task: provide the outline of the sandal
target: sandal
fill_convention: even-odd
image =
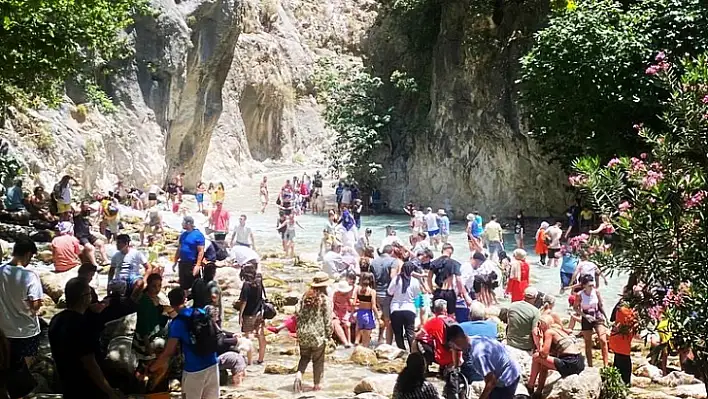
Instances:
[[[293,391],[296,393],[301,393],[302,391],[302,374],[301,372],[297,372],[294,383],[293,384]]]

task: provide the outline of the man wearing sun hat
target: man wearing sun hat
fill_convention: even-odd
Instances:
[[[79,265],[80,263],[79,256],[81,253],[81,249],[79,241],[73,234],[73,223],[66,221],[58,223],[57,228],[60,234],[54,238],[51,243],[55,272],[65,272]]]

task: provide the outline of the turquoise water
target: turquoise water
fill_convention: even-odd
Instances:
[[[254,177],[253,183],[227,193],[225,205],[231,214],[231,225],[236,224],[240,213],[248,216],[248,224],[254,232],[258,252],[262,254],[268,252],[282,252],[281,240],[276,230],[277,208],[274,203],[277,191],[286,178],[292,178],[293,172],[268,172],[270,190],[272,199],[264,214],[257,213],[260,209],[258,190],[260,177]],[[542,292],[557,296],[557,306],[559,310],[567,309],[567,300],[558,296],[558,292],[560,287],[559,269],[540,267],[538,256],[533,253],[534,242],[532,238],[537,226],[529,226],[529,233],[524,246],[529,254],[528,259],[531,266],[531,284]],[[318,253],[323,229],[327,221],[326,215],[307,215],[301,216],[297,219],[304,229],[298,228],[295,243],[296,253],[307,259],[314,259]],[[363,215],[362,220],[362,230],[367,227],[373,229],[372,242],[377,247],[385,235],[385,228],[388,224],[394,227],[403,241],[407,242],[410,231],[408,226],[409,218],[403,215]],[[449,240],[455,248],[454,258],[461,262],[468,261],[470,254],[464,230],[464,222],[460,221],[452,224]],[[609,286],[602,285],[601,290],[609,305],[614,304],[626,280],[623,276],[608,277]],[[512,232],[505,232],[505,249],[509,255],[516,246]],[[325,184],[325,194],[329,194],[328,209],[332,207],[334,201],[332,191],[328,184]],[[498,297],[501,298],[503,291],[499,290]],[[195,207],[188,202],[189,207]]]

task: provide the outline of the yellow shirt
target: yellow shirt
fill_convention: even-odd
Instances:
[[[213,196],[214,198],[214,203],[218,201],[219,201],[223,202],[225,197],[225,192],[221,189],[217,189],[214,194]]]

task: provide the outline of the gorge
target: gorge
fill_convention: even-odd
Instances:
[[[388,78],[394,70],[404,70],[424,87],[415,96],[391,96],[399,116],[381,150],[384,198],[394,210],[409,201],[453,210],[459,218],[474,207],[482,212],[511,216],[522,207],[528,215],[545,216],[562,212],[567,202],[563,172],[544,157],[529,136],[517,103],[516,84],[519,57],[528,49],[532,33],[543,23],[549,7],[543,0],[523,2],[420,2],[410,7],[423,7],[425,20],[406,19],[391,1],[359,0],[212,0],[153,0],[154,15],[139,17],[126,32],[134,56],[117,63],[101,84],[118,109],[114,114],[104,113],[87,103],[85,94],[68,87],[66,100],[58,109],[12,110],[0,136],[9,142],[25,163],[29,176],[49,186],[62,174],[72,174],[86,187],[109,187],[118,179],[139,187],[152,182],[163,182],[176,172],[184,171],[186,188],[193,188],[199,180],[221,181],[232,187],[258,175],[270,161],[324,163],[324,152],[336,151],[334,134],[325,127],[312,78],[316,61],[323,56],[364,62],[377,75]],[[420,19],[420,9],[410,14]]]

